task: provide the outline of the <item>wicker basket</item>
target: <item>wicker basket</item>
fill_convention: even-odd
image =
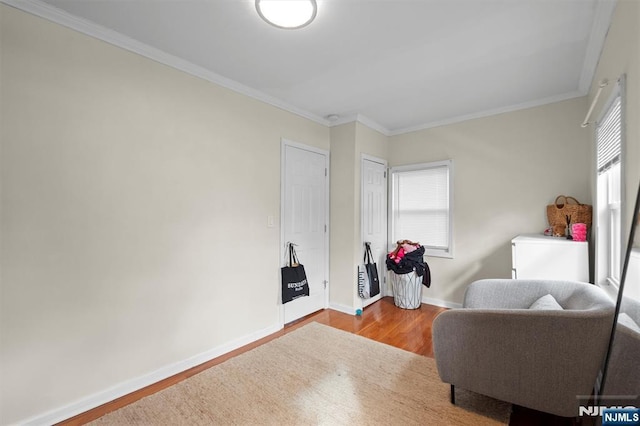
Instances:
[[[404,309],[417,309],[421,307],[422,299],[422,277],[418,276],[414,271],[406,274],[397,274],[393,272],[390,273],[391,277],[392,289],[394,298],[394,302],[397,307]]]
[[[585,223],[589,229],[592,223],[592,206],[580,203],[574,197],[559,195],[553,204],[547,206],[547,216],[549,224],[553,229],[553,236],[564,236],[566,232],[566,226],[575,223]]]

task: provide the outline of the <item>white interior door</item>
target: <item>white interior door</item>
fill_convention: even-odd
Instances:
[[[387,248],[387,166],[386,161],[363,155],[361,163],[362,182],[361,186],[362,198],[361,214],[362,232],[362,255],[364,255],[364,242],[370,242],[373,256],[378,268],[381,290],[379,295],[369,299],[361,299],[363,307],[376,301],[386,294],[386,269],[385,264]]]
[[[310,296],[296,299],[283,305],[285,324],[327,307],[328,301],[327,283],[328,279],[328,160],[328,152],[283,140],[282,153],[283,180],[282,185],[282,209],[281,220],[282,238],[281,251],[283,260],[287,242],[296,244],[295,249],[301,264],[304,265],[310,289]]]

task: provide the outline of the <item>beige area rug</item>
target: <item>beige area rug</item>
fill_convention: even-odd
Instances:
[[[98,425],[421,425],[495,425],[508,423],[511,405],[456,388],[456,406],[449,402],[449,385],[440,382],[434,360],[317,323],[311,323],[303,327],[209,369],[173,386],[107,415],[91,423]]]

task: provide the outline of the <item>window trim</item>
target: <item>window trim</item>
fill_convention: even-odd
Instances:
[[[452,159],[392,167],[389,169],[388,190],[388,206],[389,234],[388,238],[390,243],[389,250],[394,249],[396,244],[395,237],[396,218],[394,214],[396,201],[395,196],[396,174],[399,173],[431,169],[435,168],[446,167],[448,174],[448,229],[448,246],[444,249],[434,249],[425,247],[425,256],[448,258],[454,258],[454,238],[453,234],[454,228],[453,224],[454,212],[454,192],[453,187],[454,165]]]
[[[620,205],[625,206],[626,194],[625,176],[626,166],[626,75],[622,74],[618,79],[612,91],[603,106],[593,128],[593,169],[595,186],[594,215],[595,240],[596,244],[595,255],[595,270],[594,283],[599,284],[607,284],[617,289],[620,285],[611,275],[610,265],[611,237],[609,233],[611,224],[608,218],[603,221],[600,220],[603,207],[600,202],[600,195],[598,191],[600,175],[607,172],[599,172],[598,157],[598,128],[614,104],[616,98],[620,97],[620,183]],[[620,208],[620,254],[624,253],[624,239],[626,223],[625,209]],[[611,213],[609,207],[605,207],[607,215]],[[603,235],[603,227],[608,229]],[[606,237],[606,241],[601,241],[601,237]]]

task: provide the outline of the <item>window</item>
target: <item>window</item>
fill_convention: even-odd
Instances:
[[[600,280],[618,286],[620,281],[622,258],[622,240],[621,229],[622,219],[621,215],[622,189],[621,181],[622,177],[623,109],[620,83],[619,83],[596,126],[597,196],[597,215],[598,225],[597,244],[601,247],[598,252],[602,254],[598,261],[598,266],[601,270],[598,274]]]
[[[418,242],[425,247],[425,255],[444,257],[452,257],[452,188],[451,179],[453,167],[452,160],[391,168],[391,201],[390,205],[391,229],[391,242],[406,239]]]

